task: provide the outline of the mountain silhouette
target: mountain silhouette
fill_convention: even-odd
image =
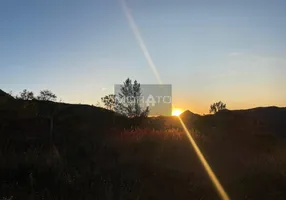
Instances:
[[[254,133],[260,135],[267,134],[265,133],[270,133],[277,136],[281,136],[286,137],[285,131],[286,125],[286,107],[278,107],[272,106],[270,107],[260,107],[248,109],[240,110],[231,110],[225,109],[218,112],[212,115],[207,115],[203,116],[198,120],[194,122],[196,128],[203,130],[210,128],[215,128],[224,131],[244,133]]]
[[[7,98],[13,98],[13,97],[2,90],[0,88],[0,98],[4,97]]]
[[[194,113],[189,110],[187,110],[182,113],[180,115],[181,118],[191,118],[189,119],[193,118],[197,118],[201,116],[201,115]]]

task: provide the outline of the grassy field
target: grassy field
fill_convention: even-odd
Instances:
[[[1,179],[0,190],[0,199],[95,199],[205,199],[215,200],[219,198],[213,186],[197,158],[189,141],[182,130],[169,128],[164,130],[146,129],[127,130],[121,129],[109,129],[98,131],[90,131],[87,127],[82,126],[77,129],[62,132],[58,130],[52,143],[48,137],[6,137],[2,135],[0,157],[0,175]],[[210,132],[200,132],[192,128],[190,132],[229,195],[231,199],[286,199],[286,149],[285,142],[270,135],[259,136],[250,134],[246,136],[242,133],[222,131],[215,129]]]

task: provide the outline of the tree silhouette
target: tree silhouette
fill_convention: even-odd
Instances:
[[[209,112],[212,113],[217,113],[218,111],[226,109],[226,104],[222,103],[224,102],[218,101],[220,102],[212,103],[214,104],[210,105],[210,109]]]
[[[38,100],[47,101],[55,101],[57,100],[57,96],[49,90],[42,90],[41,92],[40,90],[40,95],[38,96],[37,97]]]
[[[115,106],[115,97],[117,97],[113,94],[108,94],[110,95],[107,95],[101,98],[101,100],[103,103],[106,109],[113,110],[114,110]]]
[[[35,99],[33,92],[29,91],[26,89],[24,89],[21,93],[20,91],[19,97],[17,94],[16,98],[19,99],[27,100],[31,100]]]
[[[149,107],[145,108],[143,108],[143,107],[140,103],[142,96],[141,88],[140,83],[139,83],[135,80],[133,84],[131,79],[127,78],[126,80],[121,87],[119,92],[115,99],[115,111],[126,116],[131,118],[142,117],[147,117],[149,113]]]

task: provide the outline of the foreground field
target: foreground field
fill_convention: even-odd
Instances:
[[[1,179],[0,192],[0,199],[114,199],[219,199],[217,194],[199,161],[183,131],[179,129],[156,130],[152,129],[122,130],[113,129],[97,133],[83,130],[65,133],[57,133],[54,142],[50,143],[48,138],[8,137],[2,138],[0,157],[0,175]],[[232,199],[286,199],[286,147],[284,141],[279,140],[272,136],[260,136],[251,135],[247,136],[214,130],[212,134],[199,132],[195,130],[191,130],[192,135],[224,187]]]

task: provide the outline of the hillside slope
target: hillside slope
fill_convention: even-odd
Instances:
[[[96,130],[114,127],[125,127],[129,125],[127,118],[111,111],[103,108],[93,106],[61,103],[46,101],[30,100],[28,101],[10,98],[0,103],[0,128],[1,132],[10,132],[14,134],[18,133],[32,135],[38,135],[48,133],[50,132],[51,126],[50,121],[53,120],[53,128],[66,131],[87,130]]]
[[[268,134],[272,134],[278,136],[286,137],[286,108],[282,107],[283,108],[275,107],[261,107],[257,108],[242,110],[224,110],[217,113],[213,115],[206,115],[199,118],[194,123],[195,127],[202,130],[211,129],[216,129],[242,133],[249,133],[261,135]]]

